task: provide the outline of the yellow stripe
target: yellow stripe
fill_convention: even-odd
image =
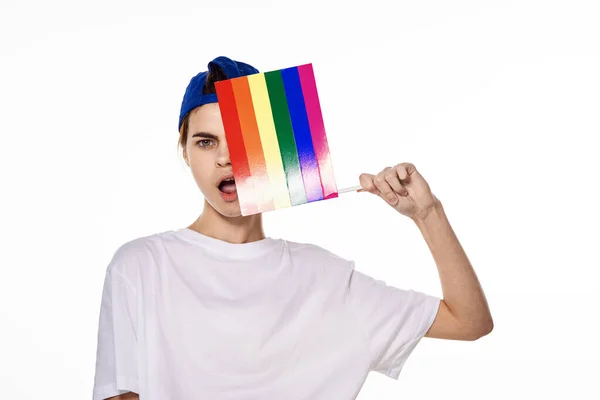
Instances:
[[[284,168],[282,160],[274,123],[266,84],[264,74],[262,73],[247,76],[252,97],[256,119],[263,148],[266,166],[271,185],[271,191],[270,195],[273,199],[276,209],[287,207],[291,206]]]

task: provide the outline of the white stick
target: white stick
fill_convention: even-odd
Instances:
[[[362,189],[362,186],[358,185],[359,186],[347,187],[349,188],[340,189],[338,190],[338,194],[340,194],[350,192],[354,192],[360,189]]]

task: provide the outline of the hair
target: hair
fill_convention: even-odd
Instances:
[[[215,82],[228,79],[223,70],[218,66],[210,63],[208,72],[203,90],[203,94],[216,94]],[[179,131],[179,135],[178,146],[184,149],[187,144],[187,140],[189,121],[190,116],[193,110],[192,110],[186,114],[182,121],[181,126]]]

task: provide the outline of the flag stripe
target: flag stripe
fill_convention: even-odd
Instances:
[[[322,200],[323,196],[318,164],[313,147],[311,132],[307,117],[300,79],[297,68],[295,67],[281,70],[289,112],[293,128],[294,136],[303,179],[307,202]]]
[[[306,203],[306,196],[300,168],[297,150],[295,142],[293,129],[290,118],[285,92],[281,75],[281,71],[265,72],[265,78],[268,90],[271,107],[283,164],[290,194],[291,205],[297,205]]]
[[[269,194],[273,199],[275,209],[290,207],[291,206],[285,174],[275,127],[264,74],[254,74],[247,76],[252,98],[257,125],[264,153],[266,168],[269,178],[270,183]]]
[[[227,80],[214,83],[217,94],[220,110],[225,132],[232,166],[242,214],[247,215],[254,214],[258,212],[257,202],[255,200],[253,194],[255,190],[251,182],[251,174],[236,106],[235,98],[232,85],[231,80]],[[242,197],[246,201],[241,201]]]
[[[263,212],[275,209],[274,204],[269,192],[270,183],[266,167],[265,158],[256,120],[251,93],[247,77],[239,77],[231,80],[242,134],[250,170],[252,183],[255,189],[255,193],[258,208],[258,212]]]
[[[337,187],[333,170],[327,138],[323,120],[313,68],[311,63],[297,67],[299,74],[312,138],[313,146],[318,163],[323,193],[325,199],[333,198],[338,196]]]

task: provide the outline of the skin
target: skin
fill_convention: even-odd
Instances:
[[[493,331],[493,321],[486,298],[476,274],[451,226],[441,203],[432,193],[428,184],[412,163],[402,163],[392,167],[386,167],[376,175],[368,174],[361,174],[360,179],[362,190],[378,196],[402,215],[410,218],[417,226],[428,246],[437,267],[443,294],[438,313],[431,327],[425,336],[433,338],[469,341],[477,340]]]
[[[194,109],[190,115],[186,146],[183,150],[183,156],[190,169],[198,187],[204,196],[204,210],[197,220],[188,227],[208,236],[232,243],[244,243],[265,239],[261,214],[246,216],[241,216],[239,201],[226,202],[219,193],[218,185],[223,176],[233,173],[218,103],[210,103]]]
[[[377,174],[362,173],[359,178],[362,188],[359,192],[370,193],[379,197],[400,214],[411,219],[420,231],[429,248],[438,270],[443,294],[438,313],[425,337],[453,340],[474,341],[490,333],[493,329],[493,321],[487,301],[476,274],[450,224],[440,200],[435,197],[426,181],[412,163],[401,163],[391,167],[386,167]],[[226,202],[220,197],[218,188],[219,178],[232,171],[218,104],[205,104],[191,112],[188,134],[188,141],[183,155],[199,188],[205,197],[204,212],[188,227],[203,234],[232,243],[245,243],[265,239],[261,214],[242,217],[238,201]],[[131,400],[140,398],[133,392],[110,399]]]

